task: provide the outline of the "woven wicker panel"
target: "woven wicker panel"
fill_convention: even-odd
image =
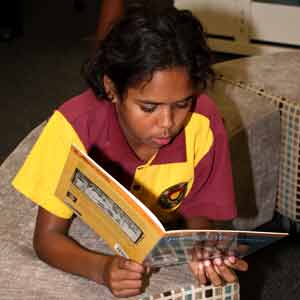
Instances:
[[[175,290],[164,292],[164,293],[151,296],[146,296],[138,300],[240,300],[239,283],[233,283],[231,284],[226,284],[225,286],[217,287],[210,285],[209,286],[197,287],[193,285],[188,287],[182,288]]]
[[[300,106],[294,104],[285,99],[283,99],[278,105],[281,112],[281,131],[282,135],[281,152],[280,173],[279,178],[277,208],[278,212],[285,216],[286,216],[295,221],[300,221],[300,146]]]
[[[280,162],[279,177],[277,199],[277,205],[276,210],[281,214],[289,218],[294,221],[300,221],[300,104],[289,101],[290,100],[283,97],[275,96],[264,90],[244,82],[240,81],[240,82],[229,79],[220,74],[219,79],[228,83],[253,92],[262,97],[263,97],[275,105],[279,109],[281,118],[281,134],[280,157]]]

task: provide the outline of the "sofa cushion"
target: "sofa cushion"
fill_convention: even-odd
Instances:
[[[228,132],[230,144],[232,165],[238,212],[238,216],[234,221],[234,227],[238,229],[253,229],[271,220],[275,211],[279,164],[280,124],[280,117],[279,112],[276,107],[259,95],[234,84],[230,81],[226,81],[223,77],[219,77],[210,93],[220,109],[222,115]],[[236,60],[228,61],[227,62],[215,65],[215,70],[219,76],[231,69]],[[238,80],[242,76],[242,72],[246,72],[242,67],[236,71],[235,75]]]

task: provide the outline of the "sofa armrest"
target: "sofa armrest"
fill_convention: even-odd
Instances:
[[[218,78],[210,92],[211,95],[215,100],[222,114],[229,137],[234,180],[236,195],[238,212],[238,216],[234,221],[234,227],[238,229],[251,230],[271,220],[274,214],[276,203],[276,196],[278,180],[280,150],[278,146],[280,143],[280,115],[276,107],[264,99],[264,96],[250,91],[244,88],[239,84],[239,78],[246,72],[245,68],[236,69],[235,78],[237,85],[222,75],[229,68],[231,71],[237,60],[232,60],[214,66]],[[239,59],[239,63],[244,59]]]

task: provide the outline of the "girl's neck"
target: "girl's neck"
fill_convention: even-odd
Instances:
[[[147,162],[149,162],[150,163],[154,158],[158,152],[158,149],[150,148],[146,146],[144,146],[136,147],[135,145],[134,149],[131,145],[131,147],[138,158],[142,161],[146,163]]]

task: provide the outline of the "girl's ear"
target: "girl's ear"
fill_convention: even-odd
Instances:
[[[114,103],[115,102],[117,101],[118,97],[117,91],[113,82],[107,75],[104,75],[103,80],[103,81],[105,92],[109,100]]]

